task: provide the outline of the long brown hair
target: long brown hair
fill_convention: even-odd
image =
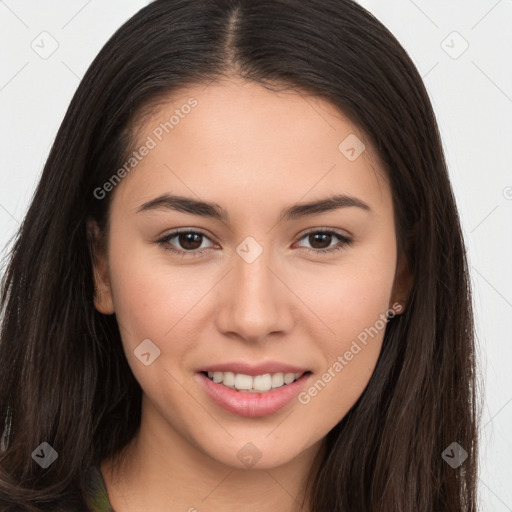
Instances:
[[[90,240],[85,225],[92,218],[104,229],[110,202],[93,194],[119,168],[133,149],[135,120],[150,104],[186,86],[233,75],[271,87],[284,86],[319,96],[339,108],[364,133],[377,152],[391,184],[399,249],[406,255],[414,280],[407,309],[388,322],[378,363],[366,389],[351,410],[326,436],[317,466],[310,473],[312,512],[468,512],[476,510],[477,434],[477,404],[473,312],[465,248],[435,116],[422,80],[410,58],[394,37],[373,15],[351,0],[155,0],[127,21],[108,41],[88,69],[71,102],[55,140],[26,217],[16,235],[2,284],[0,350],[0,431],[3,435],[0,453],[0,505],[2,510],[85,510],[86,468],[118,453],[138,432],[141,410],[141,390],[127,363],[115,315],[102,315],[95,310]],[[32,452],[45,441],[59,454],[58,462],[43,470],[33,459]],[[449,464],[442,453],[455,442],[469,455],[461,465]]]

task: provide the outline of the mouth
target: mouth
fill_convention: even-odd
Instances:
[[[289,373],[282,372],[252,375],[231,372],[209,371],[202,370],[196,373],[196,377],[200,386],[213,403],[224,410],[239,416],[252,418],[265,416],[277,413],[293,401],[304,388],[312,376],[312,372],[308,371]]]

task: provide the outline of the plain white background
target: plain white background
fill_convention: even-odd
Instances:
[[[482,413],[480,492],[482,511],[512,512],[512,380],[510,367],[512,360],[512,229],[512,174],[510,154],[512,133],[512,0],[359,0],[362,4],[387,26],[409,53],[423,77],[438,119],[466,240],[471,267],[479,342],[480,366],[485,388],[485,404]],[[83,74],[103,45],[119,26],[148,2],[140,0],[117,1],[81,0],[56,1],[0,0],[0,138],[2,145],[0,172],[0,245],[5,256],[7,243],[22,221],[60,123]]]

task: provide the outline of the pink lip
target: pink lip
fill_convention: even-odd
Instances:
[[[207,366],[199,369],[196,371],[213,372],[217,371],[222,372],[227,372],[240,373],[251,376],[262,375],[268,373],[303,373],[309,370],[308,369],[274,361],[270,361],[257,364],[251,364],[241,361],[235,362],[225,363]]]
[[[240,416],[249,417],[259,417],[274,413],[276,412],[292,401],[295,396],[302,390],[312,374],[308,373],[303,375],[293,383],[262,393],[253,393],[234,390],[219,383],[215,383],[202,373],[195,374],[206,392],[215,403],[224,409]],[[298,369],[300,371],[294,372],[290,371],[289,373],[298,373],[302,370]]]

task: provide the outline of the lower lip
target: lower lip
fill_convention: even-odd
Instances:
[[[217,405],[230,412],[245,417],[259,417],[268,415],[277,412],[290,402],[298,395],[305,385],[312,373],[305,373],[297,380],[290,384],[282,386],[276,389],[260,393],[253,393],[234,390],[221,384],[214,382],[201,372],[197,374],[206,392]]]

